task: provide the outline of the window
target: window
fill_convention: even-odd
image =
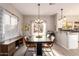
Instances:
[[[11,25],[14,25],[12,26],[17,25],[17,17],[13,16],[11,16]]]
[[[6,25],[10,25],[10,16],[8,14],[4,13],[3,16],[5,26]]]
[[[2,18],[3,16],[3,32],[4,40],[5,40],[15,37],[19,35],[18,22],[17,23],[18,18],[14,15],[13,15],[6,11],[4,11],[3,14]]]
[[[10,27],[9,29],[10,25],[10,15],[9,17],[8,13],[3,13],[3,34],[6,34],[4,33],[10,29]],[[5,31],[5,29],[6,29],[6,30]]]
[[[3,15],[3,19],[4,29],[5,31],[8,31],[16,27],[14,26],[17,26],[17,17],[13,15],[9,15],[8,13],[4,13]],[[5,30],[5,29],[6,29],[7,30]]]

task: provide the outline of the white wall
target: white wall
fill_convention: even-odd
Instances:
[[[44,20],[46,23],[46,25],[47,29],[45,30],[50,31],[55,31],[55,27],[56,29],[55,24],[55,18],[56,20],[55,15],[47,16],[49,15],[42,15],[41,17],[40,15],[40,19]],[[30,24],[30,27],[32,22],[32,21],[38,18],[36,17],[38,16],[31,15],[29,16],[24,16],[24,24]],[[32,32],[31,31],[30,29],[29,33],[26,33],[26,35],[30,35],[31,34],[28,34]]]
[[[18,17],[19,21],[19,31],[22,36],[22,30],[21,29],[23,18],[22,14],[11,4],[5,3],[0,3],[0,8],[1,6],[4,10],[5,9]],[[10,32],[13,33],[15,31]]]

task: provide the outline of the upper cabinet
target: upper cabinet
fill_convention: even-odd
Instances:
[[[57,26],[58,29],[69,30],[79,30],[79,16],[68,16],[64,18],[57,21],[58,27]]]

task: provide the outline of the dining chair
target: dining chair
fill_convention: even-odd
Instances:
[[[45,43],[44,42],[43,47],[47,48],[52,47],[55,41],[55,34],[54,33],[50,33],[48,37],[46,38],[51,41],[47,43]]]
[[[43,46],[43,52],[49,52],[47,53],[52,52],[53,55],[53,53],[52,48],[55,41],[55,34],[51,33],[49,37],[50,38],[46,38],[50,40],[51,41],[47,43],[43,43],[42,48]],[[47,51],[47,49],[48,49],[48,50]]]
[[[23,40],[24,44],[27,48],[26,51],[28,50],[29,49],[35,49],[27,52],[36,52],[36,48],[35,50],[36,46],[36,44],[32,42],[28,42],[29,39],[28,38],[24,38]],[[26,55],[26,52],[25,53],[24,55]]]

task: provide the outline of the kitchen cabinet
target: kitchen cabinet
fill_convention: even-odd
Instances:
[[[72,33],[74,32],[70,33],[72,32],[68,33],[68,48],[71,49],[77,49],[78,47],[78,33]]]
[[[77,49],[78,47],[78,32],[68,31],[59,31],[61,32],[57,32],[56,35],[56,42],[61,46],[67,49]]]

